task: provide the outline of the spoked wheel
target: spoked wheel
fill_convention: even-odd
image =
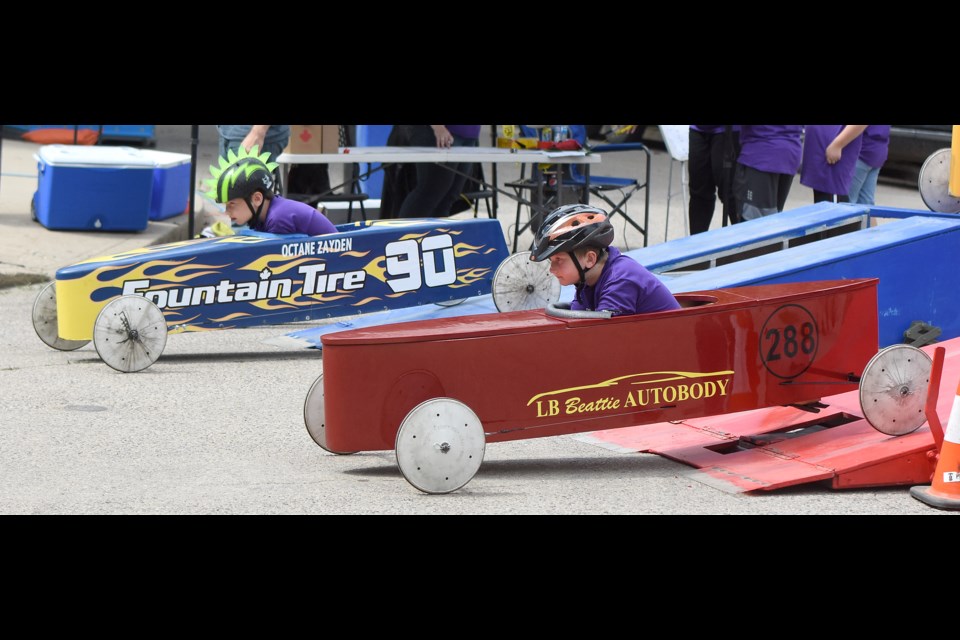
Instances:
[[[314,442],[327,452],[339,455],[348,455],[355,452],[346,452],[334,451],[326,444],[325,421],[325,412],[323,378],[322,373],[313,383],[306,397],[304,405],[304,420],[307,430]]]
[[[960,199],[950,194],[949,189],[951,154],[951,148],[944,148],[933,153],[924,162],[921,168],[918,181],[918,188],[923,201],[931,211],[943,213],[960,213]]]
[[[467,298],[461,298],[459,299],[450,300],[442,301],[438,301],[436,304],[440,306],[447,307],[452,307],[461,304],[467,300]]]
[[[530,260],[530,251],[512,254],[502,262],[495,273],[492,287],[493,299],[498,311],[503,312],[545,308],[549,304],[559,300],[561,289],[560,282],[549,271],[549,261],[534,262]]]
[[[462,487],[470,481],[479,469],[485,450],[485,436],[482,424],[474,412],[466,404],[450,398],[433,398],[420,404],[408,413],[398,430],[395,447],[397,462],[402,474],[409,483],[421,491],[431,494],[450,493]]]
[[[861,377],[859,391],[861,408],[867,421],[881,433],[897,436],[913,432],[925,422],[925,407],[927,392],[933,361],[924,351],[908,345],[898,344],[883,348],[868,362]]]
[[[45,286],[38,295],[33,305],[32,316],[33,326],[38,336],[44,343],[53,348],[62,351],[71,351],[82,347],[89,343],[89,340],[71,340],[61,339],[58,334],[58,318],[55,289],[55,281]]]
[[[127,295],[111,300],[99,313],[94,326],[93,339],[97,351],[102,360],[111,367],[122,372],[135,372],[147,368],[157,360],[165,347],[167,336],[167,326],[162,312],[157,305],[141,296]]]

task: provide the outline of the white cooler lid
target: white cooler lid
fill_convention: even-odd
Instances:
[[[155,167],[162,168],[167,168],[186,164],[190,164],[191,156],[187,154],[169,152],[153,150],[140,150],[141,154],[148,158],[152,159]]]
[[[154,159],[146,156],[142,150],[131,147],[121,146],[57,145],[42,145],[35,156],[37,160],[51,166],[93,167],[134,168],[146,168],[153,169],[156,165]]]

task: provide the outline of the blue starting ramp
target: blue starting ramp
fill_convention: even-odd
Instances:
[[[879,347],[905,342],[905,334],[916,321],[940,330],[939,339],[944,340],[960,336],[960,215],[862,205],[820,203],[636,250],[625,252],[659,276],[673,293],[759,284],[878,277]],[[433,305],[368,314],[354,320],[299,331],[288,335],[302,345],[319,347],[322,334],[344,329],[456,315],[496,312],[490,295],[450,308]],[[559,300],[568,302],[573,296],[573,287],[563,287]]]
[[[862,205],[822,203],[637,250],[628,253],[660,277],[674,293],[759,284],[872,277],[879,278],[878,299],[880,347],[904,342],[906,332],[917,321],[941,330],[941,340],[960,336],[960,263],[960,216]]]

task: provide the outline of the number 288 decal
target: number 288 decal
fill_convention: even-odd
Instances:
[[[760,335],[760,355],[765,367],[772,375],[785,379],[795,378],[808,369],[815,360],[819,343],[819,335],[816,320],[806,308],[795,304],[789,304],[781,307],[772,313],[765,323]]]

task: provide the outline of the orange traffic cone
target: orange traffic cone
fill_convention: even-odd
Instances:
[[[942,509],[960,510],[960,386],[958,386],[957,393],[951,412],[939,454],[937,465],[933,475],[932,486],[912,486],[909,493],[917,499],[931,506]]]

